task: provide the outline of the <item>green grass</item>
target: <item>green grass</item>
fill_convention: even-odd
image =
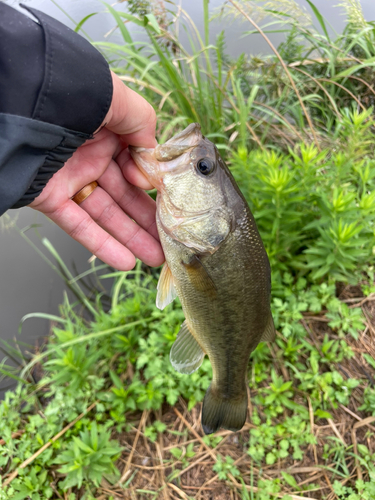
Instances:
[[[208,499],[212,488],[227,498],[262,500],[297,498],[375,500],[375,447],[373,429],[375,418],[375,360],[373,318],[375,239],[375,187],[373,95],[374,24],[365,22],[355,0],[346,0],[347,24],[343,34],[333,35],[318,10],[311,2],[316,28],[302,16],[289,16],[295,6],[291,0],[266,4],[272,20],[260,30],[267,36],[282,21],[286,39],[273,55],[261,58],[247,53],[232,61],[225,53],[225,34],[221,34],[213,45],[209,43],[208,1],[204,1],[204,31],[200,34],[182,11],[182,24],[187,31],[190,48],[183,47],[165,10],[152,10],[147,2],[128,2],[128,11],[119,12],[108,6],[125,44],[100,44],[116,72],[155,106],[159,117],[158,136],[160,143],[194,120],[201,123],[205,134],[218,144],[251,207],[272,264],[272,309],[278,334],[274,344],[260,344],[249,362],[250,419],[241,433],[201,437],[199,422],[199,405],[211,380],[211,365],[206,358],[198,372],[186,377],[172,370],[168,355],[184,317],[178,300],[161,312],[155,305],[158,272],[138,263],[134,271],[123,273],[97,266],[75,278],[50,242],[43,240],[43,258],[59,273],[75,296],[74,304],[65,297],[60,316],[36,315],[54,323],[53,332],[43,352],[24,362],[21,370],[10,369],[5,362],[0,365],[0,373],[15,378],[20,384],[0,403],[0,499],[18,499],[165,498],[166,493],[195,499],[197,483]],[[244,17],[244,31],[254,29],[264,8],[245,1],[231,3],[226,13]],[[85,293],[85,280],[92,277],[94,283],[115,280],[108,298],[92,287]],[[127,23],[133,22],[149,36],[148,43],[133,42]],[[205,480],[197,473],[185,475],[184,470],[197,471],[203,466]],[[42,372],[41,381],[32,378]],[[29,242],[24,230],[19,234]]]
[[[125,44],[101,43],[97,46],[106,54],[113,68],[126,82],[144,95],[158,109],[160,142],[193,121],[200,122],[205,134],[215,139],[224,149],[246,145],[250,148],[267,146],[292,147],[296,141],[314,142],[318,148],[326,133],[335,135],[337,119],[345,109],[351,110],[354,103],[362,111],[373,105],[375,93],[371,83],[374,79],[375,31],[373,24],[364,21],[358,5],[347,0],[346,5],[348,16],[346,28],[342,34],[329,34],[327,24],[315,6],[315,18],[310,20],[307,14],[301,19],[279,9],[288,3],[290,12],[298,10],[292,0],[274,1],[272,8],[268,4],[262,9],[272,19],[264,26],[250,24],[256,19],[252,1],[232,2],[223,13],[228,16],[234,11],[243,22],[242,26],[252,48],[251,34],[260,32],[266,37],[276,29],[285,33],[285,40],[277,49],[273,47],[274,55],[264,57],[244,52],[235,59],[229,58],[225,51],[225,31],[221,33],[214,43],[208,44],[209,28],[208,15],[204,16],[204,36],[200,34],[187,14],[182,9],[177,19],[167,15],[168,11],[158,10],[155,16],[150,13],[143,20],[130,13],[109,9],[120,29]],[[133,40],[127,27],[129,22],[137,25],[147,33],[150,41],[141,43]],[[177,29],[184,29],[188,34],[189,46],[181,45]],[[337,15],[341,15],[343,9],[337,6]],[[262,10],[258,5],[257,13]]]
[[[187,376],[174,372],[169,361],[169,351],[184,317],[178,301],[162,312],[155,308],[156,277],[139,265],[134,273],[116,273],[116,298],[109,312],[100,309],[100,300],[95,320],[87,322],[74,312],[73,304],[66,302],[61,309],[61,319],[44,352],[35,358],[24,371],[24,378],[35,362],[40,363],[45,375],[37,384],[26,382],[8,394],[0,406],[0,432],[5,442],[0,446],[3,481],[22,463],[34,456],[12,481],[4,498],[54,498],[50,484],[61,494],[67,493],[72,498],[92,498],[103,486],[103,477],[113,491],[121,475],[114,463],[121,453],[125,462],[129,458],[130,448],[120,446],[110,435],[134,437],[133,426],[139,412],[149,416],[142,428],[149,447],[155,447],[161,437],[172,442],[166,464],[171,468],[165,480],[172,481],[178,471],[193,463],[201,452],[195,443],[181,448],[170,422],[164,419],[169,410],[163,404],[177,405],[181,396],[192,410],[202,399],[211,379],[211,367],[207,358],[197,373]],[[330,419],[339,425],[343,407],[359,414],[362,419],[375,415],[373,384],[354,367],[360,362],[372,375],[375,361],[356,340],[365,329],[366,319],[360,307],[350,308],[336,297],[336,287],[323,282],[306,288],[304,277],[294,281],[291,275],[283,274],[284,295],[273,299],[272,306],[276,327],[280,333],[274,345],[261,344],[253,354],[248,374],[251,397],[251,425],[242,434],[241,453],[248,457],[240,468],[234,463],[233,448],[226,449],[214,436],[207,438],[207,446],[219,446],[216,466],[207,468],[218,475],[218,482],[241,478],[249,485],[244,469],[252,463],[257,470],[278,464],[310,466],[308,451],[313,445],[319,449],[318,466],[325,467],[331,483],[337,482],[337,488],[349,488],[358,496],[362,490],[371,492],[374,477],[372,437],[359,434],[355,456],[352,444],[343,445],[325,436],[323,440],[312,431],[311,422],[315,423],[315,432]],[[265,491],[282,491],[286,494],[294,480],[293,469],[274,483],[256,473],[256,485],[266,481]],[[364,482],[362,487],[352,478],[353,456],[357,457]],[[273,498],[264,492],[253,497],[260,500]],[[70,422],[74,423],[61,437],[57,436]],[[52,440],[52,445],[38,455],[38,451]],[[315,323],[313,319],[323,320],[324,330]],[[338,456],[344,465],[332,467]],[[298,486],[299,492],[310,491]],[[358,401],[363,405],[357,411]]]
[[[286,271],[296,275],[305,277],[308,282],[314,283],[322,277],[355,283],[360,280],[363,272],[374,264],[375,233],[374,220],[375,196],[373,147],[374,139],[373,132],[374,122],[371,109],[361,113],[354,111],[343,115],[341,119],[336,121],[336,141],[341,146],[331,149],[327,148],[320,151],[313,145],[297,144],[286,153],[273,151],[262,152],[258,150],[249,152],[241,147],[231,157],[231,166],[242,190],[249,201],[271,261],[275,293],[282,272]]]

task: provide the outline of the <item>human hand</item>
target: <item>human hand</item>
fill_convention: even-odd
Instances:
[[[155,133],[156,117],[153,107],[139,95],[124,85],[120,79],[112,73],[113,85],[113,96],[111,106],[103,123],[104,127],[95,136],[93,140],[86,141],[51,179],[41,193],[29,206],[43,213],[100,259],[119,270],[129,270],[134,268],[136,256],[147,264],[153,266],[161,265],[164,260],[163,252],[159,242],[155,219],[156,206],[154,200],[142,190],[153,188],[135,165],[127,149],[128,145],[147,147],[156,147]],[[79,205],[70,199],[84,186],[96,180],[99,186]]]

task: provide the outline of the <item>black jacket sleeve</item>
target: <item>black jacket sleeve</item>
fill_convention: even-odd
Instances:
[[[112,80],[108,65],[100,53],[83,38],[59,22],[37,10],[26,7],[35,17],[37,22],[0,1],[0,216],[9,208],[18,208],[29,204],[38,196],[54,173],[61,168],[79,146],[92,137],[93,132],[98,129],[105,117],[112,100]]]

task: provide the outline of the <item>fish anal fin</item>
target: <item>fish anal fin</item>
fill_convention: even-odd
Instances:
[[[190,374],[197,370],[201,365],[205,354],[200,346],[192,334],[185,319],[170,352],[170,360],[174,369],[180,373],[186,374]]]
[[[177,297],[177,293],[174,285],[173,278],[171,271],[167,263],[165,262],[160,275],[157,288],[156,306],[161,310],[165,308],[169,304]]]
[[[273,319],[271,313],[266,327],[261,337],[260,341],[263,342],[273,342],[275,338],[276,332],[275,334],[275,329]]]
[[[207,294],[211,298],[215,298],[217,294],[217,290],[213,281],[206,269],[202,263],[198,256],[194,255],[194,257],[187,263],[182,262],[184,266],[187,271],[190,282],[192,283],[196,290]]]

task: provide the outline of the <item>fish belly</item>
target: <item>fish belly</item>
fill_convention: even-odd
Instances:
[[[214,296],[203,291],[197,290],[191,282],[190,277],[185,265],[196,255],[194,251],[174,240],[160,227],[159,232],[167,261],[173,275],[176,289],[182,305],[188,325],[199,344],[209,357],[213,370],[213,378],[212,389],[224,397],[229,398],[242,397],[246,389],[245,380],[250,353],[255,349],[266,327],[270,314],[270,275],[268,259],[259,235],[253,224],[249,224],[245,222],[236,228],[214,254],[198,255],[201,262],[215,286],[216,292]]]

